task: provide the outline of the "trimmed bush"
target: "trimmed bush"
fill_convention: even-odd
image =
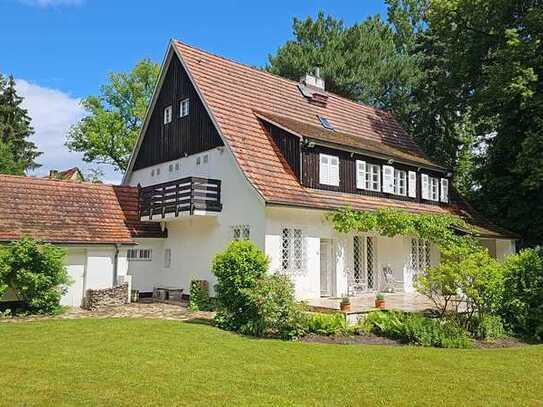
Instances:
[[[294,289],[289,277],[282,275],[267,275],[258,280],[256,286],[247,293],[250,301],[249,305],[252,311],[253,318],[244,325],[240,327],[240,333],[260,337],[272,337],[284,339],[290,339],[303,336],[305,328],[303,314],[299,306],[294,299]]]
[[[515,255],[509,256],[505,263],[505,289],[501,311],[502,317],[507,327],[517,334],[523,336],[543,341],[543,249],[526,249]]]
[[[255,318],[255,312],[250,294],[257,284],[259,280],[263,278],[267,271],[268,265],[268,260],[264,253],[253,243],[249,241],[234,241],[227,247],[225,251],[216,255],[213,261],[212,270],[218,281],[216,288],[217,298],[220,309],[216,320],[219,326],[225,329],[236,330]]]
[[[409,313],[404,313],[392,311],[376,311],[368,313],[365,323],[372,326],[372,330],[375,334],[380,335],[406,343],[423,346],[430,346],[446,348],[470,348],[472,344],[467,332],[455,322],[446,320],[441,320],[427,317],[421,314]]]
[[[285,339],[289,339],[303,335],[304,329],[304,319],[300,308],[294,298],[294,288],[287,276],[277,275],[267,275],[268,260],[263,252],[253,243],[249,241],[235,241],[230,244],[225,252],[217,254],[213,263],[213,271],[219,281],[216,287],[219,310],[216,316],[215,321],[218,326],[225,329],[237,331],[243,334],[261,337],[273,337]]]
[[[64,262],[65,252],[61,249],[52,245],[43,243],[27,238],[12,243],[0,251],[0,285],[14,288],[17,292],[18,297],[24,301],[31,313],[54,313],[60,310],[60,298],[66,291],[66,285],[70,282]]]

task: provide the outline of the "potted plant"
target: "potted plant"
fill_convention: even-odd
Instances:
[[[385,308],[385,301],[384,294],[380,292],[376,294],[375,305],[376,308],[383,309]]]
[[[350,312],[351,310],[351,302],[349,297],[343,297],[340,303],[340,308],[342,312]]]

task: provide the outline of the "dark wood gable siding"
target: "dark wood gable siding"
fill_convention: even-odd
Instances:
[[[434,171],[424,169],[419,172],[417,167],[410,166],[394,162],[392,165],[395,169],[409,171],[415,171],[417,174],[417,197],[413,198],[381,192],[357,189],[356,184],[356,160],[362,160],[368,163],[382,166],[387,164],[386,160],[363,155],[342,150],[334,149],[323,146],[317,145],[311,148],[305,146],[301,149],[302,165],[302,172],[301,181],[303,185],[310,188],[341,192],[391,198],[393,199],[427,203],[432,204],[443,204],[438,202],[422,199],[421,186],[421,174],[424,173],[432,177],[441,178],[445,174]],[[339,157],[339,186],[332,186],[320,184],[319,179],[319,162],[321,153]],[[383,179],[382,168],[381,169],[381,187]],[[409,187],[407,174],[407,191]],[[453,188],[449,185],[449,191]]]
[[[161,88],[137,157],[133,168],[136,170],[204,151],[224,145],[205,108],[182,65],[175,54],[167,71]],[[190,101],[190,111],[188,116],[179,118],[179,102],[188,97]],[[171,104],[173,108],[173,118],[171,123],[163,125],[163,109]]]
[[[298,179],[300,179],[300,138],[273,125],[263,122],[263,123],[278,149],[288,165],[291,171],[295,174]]]

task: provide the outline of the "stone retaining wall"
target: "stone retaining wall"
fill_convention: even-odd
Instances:
[[[108,306],[119,306],[128,303],[128,283],[124,283],[116,287],[103,289],[88,289],[86,295],[83,308],[90,310],[94,310],[101,307]]]

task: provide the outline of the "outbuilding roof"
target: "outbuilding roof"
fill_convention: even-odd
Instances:
[[[97,183],[66,181],[43,178],[5,175],[0,175],[0,241],[11,241],[26,236],[54,243],[122,244],[135,244],[133,237],[163,237],[159,224],[148,222],[140,222],[137,215],[138,195],[137,188],[115,186]]]

